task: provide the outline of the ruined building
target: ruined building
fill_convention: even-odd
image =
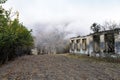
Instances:
[[[82,54],[86,54],[90,56],[106,56],[110,54],[110,56],[120,55],[120,29],[117,29],[113,30],[101,31],[99,32],[90,34],[86,36],[81,36],[70,38],[70,53]]]

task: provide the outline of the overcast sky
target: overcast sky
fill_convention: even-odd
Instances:
[[[92,24],[92,23],[96,22],[101,24],[105,21],[110,21],[120,22],[120,0],[8,0],[4,5],[5,8],[8,9],[12,7],[14,11],[19,11],[20,15],[20,21],[24,23],[28,28],[32,28],[30,26],[34,24],[45,24],[50,25],[47,27],[50,27],[51,24],[60,24],[68,22],[70,23],[68,26],[68,30],[72,31],[74,33],[79,33],[86,34],[90,33],[90,27]],[[39,27],[41,27],[40,25]]]

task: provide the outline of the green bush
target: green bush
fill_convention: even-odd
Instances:
[[[11,11],[8,11],[4,9],[1,7],[0,8],[0,62],[3,63],[4,63],[9,60],[13,59],[17,56],[17,52],[18,52],[24,49],[29,49],[27,48],[33,45],[33,39],[31,33],[31,31],[28,31],[28,30],[23,24],[19,23],[19,21],[18,17],[13,20],[10,19]]]

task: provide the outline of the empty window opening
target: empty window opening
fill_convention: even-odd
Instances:
[[[87,46],[86,39],[82,39],[82,49],[85,50],[87,49]]]
[[[105,52],[110,53],[114,53],[114,43],[115,45],[114,38],[114,34],[110,33],[109,34],[105,34]]]
[[[71,50],[74,51],[74,40],[71,40],[70,47],[71,45]]]
[[[80,51],[80,39],[78,39],[76,40],[77,46],[77,51]]]

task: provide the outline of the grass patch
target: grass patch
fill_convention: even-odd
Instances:
[[[100,58],[102,57],[91,57],[86,55],[80,54],[68,54],[65,56],[71,57],[69,58],[74,58],[83,60],[91,62],[103,62],[116,63],[120,63],[120,58],[116,58],[108,57]]]

